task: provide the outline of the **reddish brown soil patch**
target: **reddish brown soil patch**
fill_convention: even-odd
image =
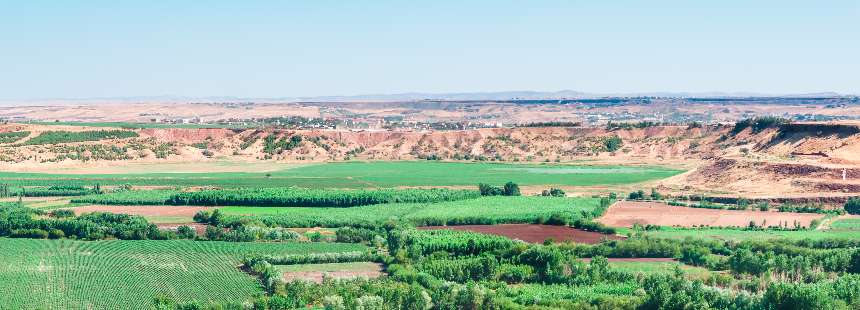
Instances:
[[[135,215],[146,216],[184,216],[193,217],[193,215],[199,211],[211,209],[211,207],[189,206],[119,206],[97,205],[92,205],[88,206],[78,207],[73,209],[76,214],[80,214],[94,212],[104,212]]]
[[[283,275],[283,280],[286,282],[297,280],[303,280],[318,283],[322,283],[324,278],[339,279],[345,279],[364,278],[371,279],[376,278],[382,275],[382,266],[376,263],[374,269],[357,271],[306,271],[284,272]]]
[[[751,221],[760,226],[778,226],[784,222],[790,227],[794,227],[794,223],[798,222],[802,227],[808,227],[812,220],[824,218],[822,214],[767,211],[746,211],[709,209],[672,206],[663,203],[653,202],[639,202],[623,201],[615,204],[597,221],[609,226],[631,227],[635,224],[646,225],[674,226],[687,227],[699,226],[703,225],[720,227],[735,226],[748,226]]]
[[[532,243],[540,243],[547,239],[552,239],[556,242],[562,242],[569,241],[579,243],[595,244],[600,242],[604,239],[624,239],[620,236],[585,231],[565,226],[540,225],[532,224],[502,224],[500,225],[473,225],[451,226],[434,226],[420,227],[419,229],[425,230],[436,229],[447,229],[465,231],[470,231],[507,237],[513,239],[517,239]]]

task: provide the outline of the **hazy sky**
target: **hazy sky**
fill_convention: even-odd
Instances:
[[[739,0],[703,1],[634,1],[612,0],[570,1],[400,1],[0,1],[0,99],[76,97],[149,96],[160,95],[270,97],[414,92],[459,92],[517,90],[546,91],[568,89],[591,92],[688,91],[746,91],[780,93],[831,91],[860,94],[860,0],[830,1],[761,1]]]

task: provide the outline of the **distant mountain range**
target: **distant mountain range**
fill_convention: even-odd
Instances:
[[[525,91],[481,92],[451,93],[417,93],[379,94],[348,96],[321,96],[296,98],[300,101],[401,101],[424,100],[526,100],[549,99],[580,99],[614,97],[665,97],[700,98],[749,97],[790,97],[794,98],[815,97],[838,97],[843,95],[835,92],[829,92],[802,94],[772,94],[741,92],[709,92],[705,93],[683,92],[658,92],[636,93],[589,93],[570,90],[564,90],[553,92]]]
[[[453,93],[427,93],[417,92],[390,94],[376,94],[333,96],[290,97],[258,98],[229,97],[221,96],[203,97],[169,96],[108,97],[100,98],[52,98],[25,100],[0,100],[0,105],[31,104],[72,104],[95,103],[114,103],[118,102],[131,103],[158,102],[303,102],[396,101],[445,100],[457,101],[462,100],[528,100],[551,99],[582,99],[616,97],[662,97],[695,98],[759,97],[784,97],[788,98],[858,96],[856,95],[845,95],[834,92],[806,93],[802,94],[775,94],[744,92],[653,92],[631,93],[591,93],[569,90],[550,92],[530,91],[471,92]]]

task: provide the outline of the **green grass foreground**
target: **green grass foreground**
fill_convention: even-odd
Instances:
[[[276,255],[360,251],[367,248],[357,244],[323,243],[232,243],[228,242],[175,240],[163,241],[146,240],[136,241],[94,241],[15,239],[0,238],[0,290],[3,294],[1,309],[144,309],[152,306],[154,297],[160,295],[183,301],[220,302],[245,300],[262,291],[258,279],[237,269],[243,257],[264,254]]]

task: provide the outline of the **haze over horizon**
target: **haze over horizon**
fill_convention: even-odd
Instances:
[[[860,34],[860,2],[847,0],[830,1],[825,4],[800,1],[760,1],[753,3],[733,0],[714,3],[663,1],[640,3],[634,1],[592,2],[538,1],[525,3],[499,1],[411,3],[381,1],[369,3],[252,1],[239,3],[218,0],[204,5],[191,1],[162,3],[97,1],[71,4],[40,1],[4,4],[0,16],[0,38],[0,100],[22,100],[49,98],[103,98],[149,96],[271,98],[331,97],[376,94],[430,93],[434,94],[531,90],[548,93],[568,89],[594,94],[715,93],[799,94],[829,92],[860,95],[860,40],[852,39]]]

